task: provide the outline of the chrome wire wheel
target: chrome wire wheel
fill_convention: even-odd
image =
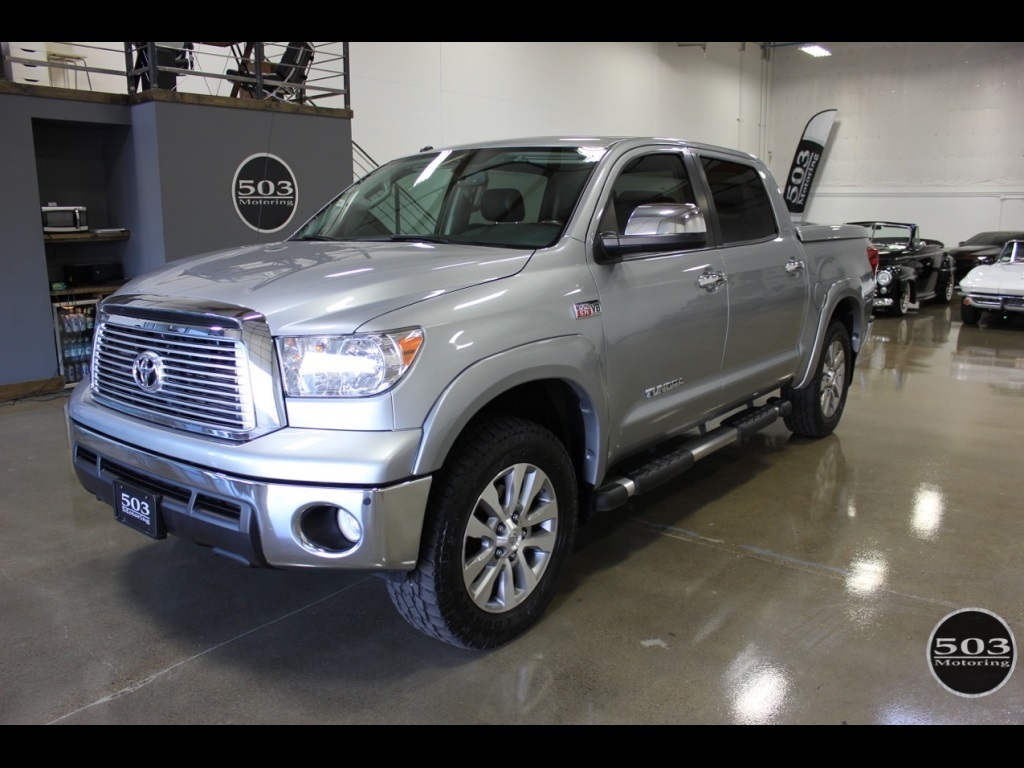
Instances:
[[[464,584],[475,606],[490,613],[502,613],[515,607],[530,596],[542,578],[555,548],[559,515],[558,501],[550,478],[539,468],[531,464],[520,463],[506,468],[488,484],[478,498],[465,530],[462,556]]]
[[[902,286],[898,302],[897,311],[899,315],[904,315],[909,311],[910,303],[910,291],[908,286]]]

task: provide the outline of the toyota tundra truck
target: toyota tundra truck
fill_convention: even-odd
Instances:
[[[536,625],[557,591],[578,530],[594,514],[619,507],[680,475],[706,456],[781,421],[794,434],[820,439],[840,424],[858,353],[869,335],[875,285],[866,230],[861,226],[796,224],[766,164],[750,154],[705,144],[661,138],[611,137],[512,140],[425,150],[387,163],[344,189],[285,240],[180,259],[128,282],[98,308],[91,375],[74,389],[68,408],[72,462],[81,485],[113,509],[115,520],[155,540],[180,537],[250,567],[277,569],[348,569],[381,575],[398,614],[427,636],[466,650],[496,648]]]

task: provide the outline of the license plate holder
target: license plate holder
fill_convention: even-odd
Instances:
[[[166,532],[160,508],[160,495],[150,492],[139,487],[116,479],[113,484],[114,490],[114,508],[116,520],[154,539],[166,539]]]

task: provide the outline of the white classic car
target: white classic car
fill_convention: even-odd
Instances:
[[[975,267],[959,282],[959,291],[962,296],[961,309],[961,318],[964,324],[977,325],[985,312],[994,312],[1001,315],[1009,313],[1024,313],[1024,240],[1010,240],[1005,243],[997,260],[993,263]]]

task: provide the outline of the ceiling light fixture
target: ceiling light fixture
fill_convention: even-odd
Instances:
[[[826,57],[831,55],[830,51],[820,46],[813,44],[800,46],[800,50],[814,57]]]

